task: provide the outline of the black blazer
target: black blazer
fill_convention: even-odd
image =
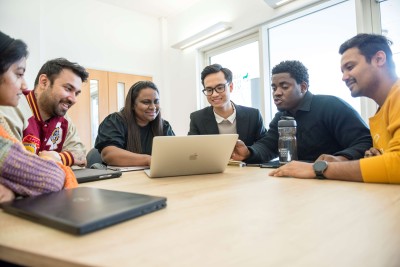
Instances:
[[[258,109],[238,105],[234,105],[236,110],[236,120],[237,132],[239,136],[239,139],[243,141],[247,146],[253,145],[256,141],[260,139],[266,134],[266,130],[264,126],[262,117]],[[219,134],[218,126],[213,112],[213,108],[210,106],[194,112],[190,114],[190,129],[187,135],[196,135]]]

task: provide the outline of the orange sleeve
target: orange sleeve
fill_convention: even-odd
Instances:
[[[62,163],[57,163],[63,170],[65,172],[65,176],[64,189],[75,188],[78,186],[78,183],[76,178],[75,175],[70,167],[60,164]]]

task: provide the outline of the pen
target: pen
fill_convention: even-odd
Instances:
[[[261,167],[262,164],[246,164],[246,166],[251,167]]]

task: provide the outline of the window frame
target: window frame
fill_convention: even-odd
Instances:
[[[235,39],[229,42],[224,43],[205,50],[202,53],[202,62],[201,71],[205,67],[211,64],[210,62],[210,58],[216,55],[224,53],[237,48],[254,42],[258,42],[259,53],[261,53],[261,50],[259,37],[259,33],[257,32],[251,32],[248,34]],[[209,105],[209,104],[206,98],[203,94],[200,94],[200,108],[203,108]],[[259,60],[260,74],[260,81],[262,81],[261,63],[261,59]],[[261,107],[264,110],[264,103],[262,100]],[[261,90],[260,94],[264,95],[264,90]],[[261,83],[260,86],[261,88],[265,88]],[[202,86],[200,80],[200,86]],[[261,114],[263,112],[260,110]]]
[[[229,37],[214,43],[208,45],[198,50],[200,58],[200,71],[209,64],[209,58],[214,55],[225,52],[257,40],[259,44],[260,66],[260,81],[262,102],[260,111],[267,126],[274,116],[271,106],[274,104],[270,92],[265,88],[269,88],[270,74],[271,67],[269,63],[269,44],[268,28],[274,27],[311,14],[344,2],[349,0],[331,0],[321,2],[306,8],[268,20],[263,23],[238,34]],[[379,2],[375,0],[354,0],[356,13],[355,16],[356,21],[357,33],[365,32],[370,33],[376,33],[381,34],[381,22]],[[376,103],[371,99],[364,97],[360,97],[361,116],[367,123],[369,117],[373,116],[377,109]],[[203,108],[209,103],[199,89],[198,92],[198,108]]]

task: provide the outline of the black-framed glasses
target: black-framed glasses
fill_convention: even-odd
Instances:
[[[209,87],[207,87],[202,90],[203,94],[207,96],[211,96],[213,94],[213,90],[214,91],[218,93],[222,93],[224,92],[227,85],[231,83],[229,82],[228,82],[224,84],[219,84],[213,88]]]

